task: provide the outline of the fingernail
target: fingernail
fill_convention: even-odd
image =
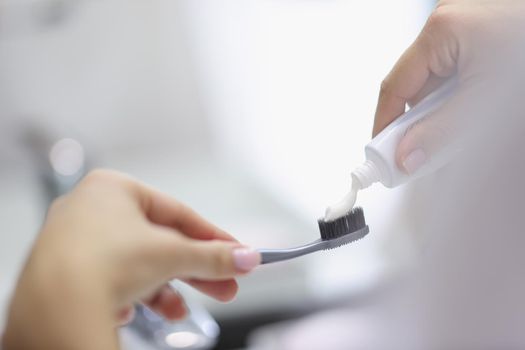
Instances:
[[[249,271],[259,265],[261,261],[260,253],[252,249],[246,248],[240,248],[233,250],[233,255],[234,263],[237,269],[243,271]]]
[[[403,166],[405,170],[409,175],[414,173],[424,164],[426,160],[426,156],[423,150],[421,149],[417,149],[413,151],[403,160]]]

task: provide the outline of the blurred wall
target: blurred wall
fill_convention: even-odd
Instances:
[[[184,32],[178,1],[80,0],[3,0],[0,4],[0,135],[6,149],[7,145],[18,141],[20,130],[28,124],[52,135],[79,137],[82,142],[104,154],[110,152],[126,152],[162,146],[172,148],[173,152],[208,149],[208,130],[203,117],[191,61]],[[17,161],[12,152],[0,152],[1,157]]]

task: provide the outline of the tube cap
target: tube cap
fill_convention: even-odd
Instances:
[[[365,162],[356,168],[354,170],[351,175],[354,182],[358,185],[360,189],[364,189],[368,187],[374,183],[380,181],[380,173],[376,165],[370,160],[366,160]]]

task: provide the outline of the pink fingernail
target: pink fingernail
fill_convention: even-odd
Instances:
[[[404,159],[403,164],[403,166],[406,171],[409,175],[414,173],[424,164],[426,160],[426,156],[423,150],[421,149],[417,149],[413,151]]]
[[[237,269],[243,271],[249,271],[259,265],[261,261],[261,257],[260,253],[252,249],[246,248],[239,248],[234,250],[233,251],[233,255],[234,263]]]

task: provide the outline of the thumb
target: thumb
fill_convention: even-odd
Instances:
[[[471,115],[468,106],[469,104],[463,91],[459,91],[444,105],[435,112],[422,119],[414,124],[408,129],[396,148],[396,164],[401,170],[410,175],[423,170],[422,168],[432,165],[432,169],[436,169],[445,164],[452,156],[459,147],[459,143],[462,139],[464,133],[460,131],[464,128],[463,124],[466,116]]]
[[[204,241],[185,238],[179,241],[179,245],[175,249],[173,263],[177,278],[195,278],[205,280],[222,280],[231,278],[250,271],[260,264],[261,260],[260,253],[250,248],[243,247],[235,243],[218,240]]]

